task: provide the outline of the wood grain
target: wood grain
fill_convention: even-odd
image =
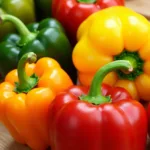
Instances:
[[[0,150],[32,150],[27,147],[27,146],[19,144],[20,143],[15,142],[11,136],[10,136],[8,132],[3,126],[3,125],[0,124]],[[149,19],[150,19],[150,0],[127,0],[126,2],[126,6],[130,8],[143,15]],[[150,150],[150,144],[149,147],[148,146],[147,150]]]
[[[32,150],[27,147],[27,146],[19,144],[20,143],[15,142],[6,129],[1,123],[0,126],[0,150]]]
[[[18,144],[20,143],[15,142],[6,129],[1,123],[0,125],[0,150],[31,150],[31,149],[24,145]],[[150,150],[150,145],[149,143],[146,150]]]

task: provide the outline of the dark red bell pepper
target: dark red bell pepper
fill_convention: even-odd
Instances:
[[[125,89],[117,87],[111,87],[105,84],[101,87],[103,79],[107,73],[115,69],[121,68],[130,70],[131,64],[127,61],[118,60],[110,63],[106,65],[99,70],[94,77],[90,88],[78,86],[73,86],[68,90],[59,94],[54,100],[50,106],[49,111],[49,127],[50,143],[52,150],[145,150],[146,145],[147,129],[147,117],[146,112],[143,106],[137,101],[132,99],[128,92]]]
[[[70,39],[73,44],[76,42],[76,33],[79,26],[88,16],[95,12],[105,8],[113,6],[120,5],[124,6],[124,0],[53,0],[52,3],[52,16],[54,17],[61,22],[61,23],[66,30],[67,33]]]
[[[149,103],[146,109],[147,110],[148,122],[148,132],[150,138],[150,103]]]

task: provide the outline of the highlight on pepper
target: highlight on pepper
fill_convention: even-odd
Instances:
[[[49,113],[49,132],[50,142],[52,150],[87,150],[128,150],[145,150],[146,146],[147,132],[147,115],[145,109],[140,102],[132,99],[128,93],[120,87],[110,87],[106,85],[102,84],[104,77],[110,72],[115,70],[122,69],[128,72],[132,72],[132,65],[129,61],[125,60],[118,60],[109,63],[100,68],[95,74],[89,89],[88,91],[86,86],[78,86],[80,85],[73,86],[62,92],[57,95],[50,106]]]
[[[58,93],[68,88],[73,85],[72,81],[67,73],[62,69],[57,61],[51,58],[45,57],[41,58],[36,62],[37,57],[35,53],[29,52],[22,56],[19,62],[17,69],[10,71],[6,76],[4,81],[0,85],[0,120],[3,124],[8,130],[12,136],[17,142],[28,145],[31,148],[35,150],[46,150],[49,146],[48,123],[48,110],[49,106],[55,97],[57,93]]]
[[[69,38],[69,39],[73,45],[76,43],[76,38],[77,30],[80,24],[87,18],[94,13],[103,9],[114,6],[124,6],[124,1],[126,0],[52,0],[52,16],[61,22]]]
[[[111,72],[105,77],[104,82],[110,85],[122,87],[129,91],[134,99],[141,100],[150,101],[150,68],[149,70],[150,62],[150,24],[148,20],[143,16],[139,14],[128,8],[119,6],[115,6],[95,13],[90,16],[79,26],[77,34],[78,42],[74,48],[72,57],[74,64],[78,71],[78,79],[82,85],[90,85],[94,75],[97,70],[104,65],[115,60],[128,60],[132,64],[133,68],[133,72],[127,73],[121,70]]]
[[[14,33],[6,35],[0,43],[0,47],[1,51],[0,56],[0,75],[1,75],[3,79],[7,73],[11,70],[16,68],[19,60],[23,55],[29,52],[33,52],[36,53],[38,59],[44,57],[50,57],[58,61],[58,62],[65,71],[69,74],[72,79],[72,80],[76,80],[76,71],[73,64],[72,59],[72,48],[67,36],[66,35],[62,26],[55,18],[46,18],[42,20],[39,22],[33,23],[26,26],[20,19],[14,16],[7,14],[2,14],[4,15],[0,15],[1,22],[5,22],[12,23],[18,33]],[[10,63],[9,64],[8,66],[6,62]],[[10,55],[7,54],[12,54],[10,58]]]

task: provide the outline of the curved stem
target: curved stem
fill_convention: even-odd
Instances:
[[[3,0],[0,0],[0,5],[1,5]]]
[[[32,88],[36,86],[38,81],[38,77],[34,75],[35,76],[31,76],[31,77],[27,75],[25,71],[25,67],[26,63],[34,63],[37,59],[37,57],[35,53],[31,52],[28,52],[30,53],[25,53],[27,54],[23,55],[18,64],[18,65],[17,69],[19,82],[17,83],[16,84],[16,89],[15,91],[19,93],[25,92],[26,93],[32,89]]]
[[[123,60],[117,60],[119,61],[114,61],[105,65],[98,70],[94,77],[92,81],[88,95],[84,96],[81,96],[80,99],[96,104],[101,104],[107,102],[111,101],[110,100],[109,98],[102,95],[101,86],[102,86],[102,82],[104,78],[108,73],[117,69],[124,69],[128,71],[129,72],[133,71],[133,69],[132,65],[129,61]]]
[[[97,0],[78,0],[76,1],[80,3],[84,3],[91,4],[96,3]]]
[[[114,60],[125,60],[129,61],[132,65],[134,71],[132,73],[128,74],[125,72],[121,70],[118,70],[117,73],[119,77],[119,78],[124,79],[130,80],[133,81],[140,75],[144,72],[143,71],[144,60],[141,59],[138,53],[139,52],[130,52],[126,50],[123,51],[123,52],[116,56],[114,56]]]
[[[109,63],[104,66],[99,70],[97,72],[92,81],[92,82],[89,93],[88,95],[91,96],[102,95],[101,87],[102,83],[103,80],[106,75],[110,72],[117,69],[124,69],[129,71],[130,73],[133,70],[131,65],[128,61],[122,60],[117,60],[119,61],[114,61],[110,63]]]
[[[32,40],[35,39],[36,35],[35,33],[30,32],[23,22],[18,18],[14,16],[6,14],[2,14],[0,17],[1,22],[9,21],[16,27],[18,32],[19,32],[21,36],[21,40],[19,41],[19,45],[23,45]]]

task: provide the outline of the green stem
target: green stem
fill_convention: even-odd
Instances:
[[[76,1],[80,3],[84,3],[91,4],[96,3],[97,0],[78,0]]]
[[[0,7],[1,5],[3,0],[0,0]]]
[[[6,14],[2,14],[0,17],[1,22],[9,21],[16,27],[18,32],[20,33],[21,37],[21,39],[18,44],[21,46],[29,42],[29,41],[33,41],[31,40],[35,39],[36,35],[36,33],[34,33],[30,32],[22,21],[18,18],[14,16]]]
[[[126,50],[123,51],[123,52],[116,56],[114,56],[114,60],[125,60],[129,61],[132,65],[134,71],[128,74],[125,72],[121,70],[118,70],[117,73],[120,79],[125,79],[133,81],[140,75],[143,73],[143,69],[144,61],[142,60],[137,52],[130,52]]]
[[[94,77],[92,81],[88,95],[81,96],[80,99],[83,100],[90,102],[94,104],[100,104],[108,102],[110,102],[110,98],[108,97],[103,96],[102,93],[101,89],[102,83],[102,82],[104,78],[108,73],[117,69],[124,69],[128,71],[129,72],[133,71],[133,69],[132,65],[129,61],[123,60],[117,60],[119,61],[114,61],[105,65],[98,70]]]
[[[16,86],[15,91],[19,93],[23,93],[22,92],[26,93],[32,89],[32,88],[36,86],[38,81],[38,77],[34,75],[32,76],[27,76],[26,72],[25,71],[25,66],[27,62],[30,63],[34,63],[37,59],[37,57],[35,53],[31,52],[28,53],[24,54],[26,55],[23,55],[18,64],[18,68],[17,69],[18,73],[18,77],[19,81],[20,82],[16,83]]]

